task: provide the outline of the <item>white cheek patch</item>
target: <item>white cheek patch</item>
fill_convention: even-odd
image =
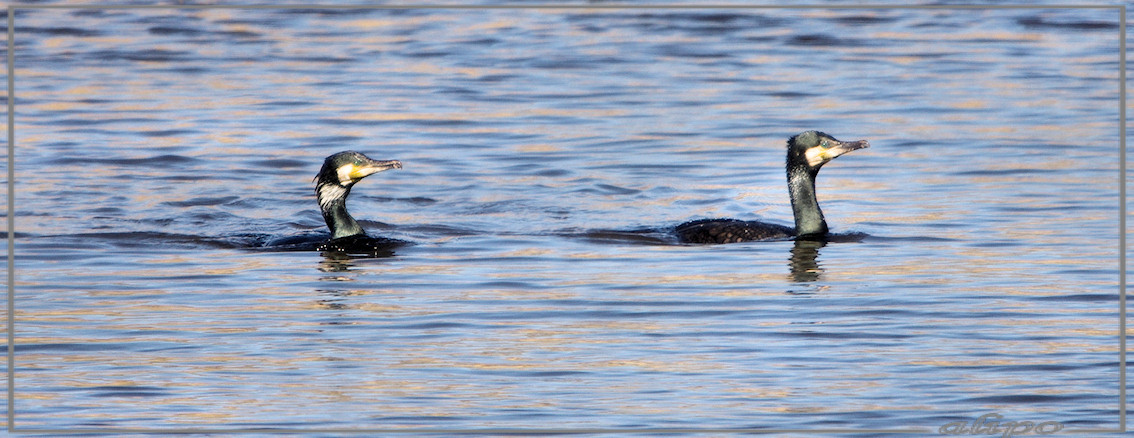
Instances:
[[[828,161],[827,154],[827,150],[820,147],[814,147],[805,151],[805,157],[807,160],[809,166],[814,167],[822,164]]]
[[[356,167],[352,164],[348,164],[341,166],[337,169],[337,173],[340,185],[345,186],[350,184],[354,181],[351,175],[354,171]]]

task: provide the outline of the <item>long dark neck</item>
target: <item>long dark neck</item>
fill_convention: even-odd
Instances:
[[[797,236],[814,235],[822,235],[828,233],[828,228],[821,210],[818,204],[815,193],[815,174],[804,166],[792,166],[787,171],[788,185],[794,216]]]
[[[365,232],[353,217],[347,211],[345,203],[351,187],[342,187],[336,184],[326,184],[317,187],[317,196],[322,214],[328,227],[332,234],[332,238],[337,238],[355,235],[364,234]]]

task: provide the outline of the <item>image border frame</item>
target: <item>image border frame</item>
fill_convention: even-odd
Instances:
[[[766,9],[887,10],[933,9],[974,10],[1099,9],[1117,11],[1119,15],[1119,172],[1119,254],[1118,258],[1119,316],[1118,332],[1119,338],[1119,404],[1117,429],[1071,429],[1062,431],[1066,433],[1122,433],[1126,431],[1126,214],[1126,122],[1126,4],[1109,5],[1099,4],[1077,5],[890,5],[874,4],[840,5],[806,4],[799,5],[689,4],[545,4],[457,5],[435,4],[411,5],[322,5],[316,4],[270,5],[7,5],[7,228],[7,305],[6,310],[7,348],[7,432],[12,433],[69,434],[242,434],[258,433],[293,434],[318,433],[351,434],[518,434],[541,435],[594,434],[729,433],[759,434],[814,433],[934,434],[941,432],[928,428],[857,429],[850,428],[822,429],[722,428],[471,428],[458,429],[438,428],[282,428],[264,427],[242,428],[68,428],[15,428],[15,308],[15,112],[15,15],[18,10],[72,9],[310,9],[334,10],[351,9],[386,10],[404,9],[503,10],[537,9],[554,10],[580,9],[597,10],[607,9],[750,10]]]

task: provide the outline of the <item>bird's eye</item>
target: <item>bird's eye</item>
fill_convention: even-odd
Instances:
[[[824,140],[821,142],[821,146],[825,148],[828,147],[828,141],[826,140]]]

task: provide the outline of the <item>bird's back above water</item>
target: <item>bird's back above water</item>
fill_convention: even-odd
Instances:
[[[732,243],[748,241],[769,240],[786,240],[795,237],[795,232],[793,228],[781,225],[754,221],[748,221],[733,219],[701,219],[684,223],[676,227],[675,231],[682,243]]]

